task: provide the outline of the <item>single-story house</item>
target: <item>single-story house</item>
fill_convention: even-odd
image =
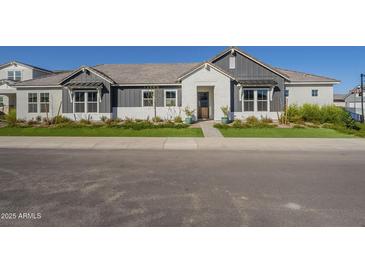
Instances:
[[[184,118],[184,109],[187,107],[195,111],[194,119],[205,119],[220,120],[223,115],[221,107],[229,106],[231,118],[241,119],[251,116],[277,118],[284,109],[286,104],[296,104],[313,103],[321,105],[333,104],[333,86],[340,81],[331,78],[273,67],[253,57],[236,47],[230,47],[208,61],[200,63],[150,64],[105,64],[93,66],[83,66],[73,71],[53,74],[21,82],[15,84],[17,92],[17,118],[22,119],[32,119],[38,117],[62,115],[75,120],[83,119],[98,120],[102,117],[113,118],[133,118],[144,119],[158,116],[165,119],[169,119],[179,115]]]
[[[16,61],[13,61],[8,63],[0,65],[0,112],[7,114],[11,108],[16,108],[16,88],[13,86],[18,82],[28,80],[52,74],[54,72],[41,68],[37,67],[27,64]]]

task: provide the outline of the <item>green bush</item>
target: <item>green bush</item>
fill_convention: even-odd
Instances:
[[[183,123],[183,121],[181,117],[182,116],[177,116],[174,118],[174,122],[177,123]]]
[[[321,109],[319,105],[315,104],[305,104],[300,108],[300,112],[301,116],[305,122],[320,123],[321,119]]]
[[[16,126],[18,122],[16,115],[16,111],[15,109],[11,109],[7,115],[5,115],[5,121],[7,122],[8,126]]]
[[[74,122],[70,119],[61,115],[57,115],[59,116],[56,116],[51,119],[51,123],[54,124],[66,123],[70,123]]]
[[[241,128],[243,123],[242,122],[241,120],[234,120],[232,123],[232,127],[237,128]]]
[[[257,124],[259,121],[255,116],[250,116],[246,118],[246,124],[253,125]]]
[[[152,118],[152,122],[157,123],[159,123],[163,121],[161,117],[157,116],[156,116]]]

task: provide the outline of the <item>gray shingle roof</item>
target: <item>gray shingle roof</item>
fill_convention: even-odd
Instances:
[[[200,64],[198,63],[178,63],[174,64],[105,64],[94,66],[93,68],[112,79],[117,83],[122,84],[167,84],[176,83],[179,76]],[[60,73],[49,76],[21,82],[18,83],[17,86],[34,86],[53,85],[57,85],[72,72],[66,72],[64,73]]]
[[[276,68],[276,70],[288,76],[289,80],[293,82],[339,82],[339,80],[322,76],[320,76],[303,72],[294,71],[280,68]]]
[[[175,64],[109,64],[99,65],[92,67],[113,79],[116,83],[127,84],[132,84],[147,83],[152,84],[165,83],[165,84],[177,82],[178,77],[184,73],[190,70],[200,63],[177,63]]]
[[[182,75],[200,65],[202,63],[178,63],[174,64],[104,64],[91,67],[94,69],[112,79],[119,84],[168,84],[177,83],[177,79]],[[274,69],[287,76],[291,82],[339,82],[339,81],[331,78],[300,72],[278,68]],[[72,73],[71,71],[66,71],[68,72],[56,73],[38,78],[17,83],[15,86],[53,86],[57,85],[66,77]]]

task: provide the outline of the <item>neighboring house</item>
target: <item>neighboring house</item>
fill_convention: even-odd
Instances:
[[[350,112],[361,115],[362,110],[361,109],[361,97],[360,93],[361,89],[359,86],[354,88],[347,93],[345,97],[345,108]],[[364,110],[365,108],[365,98],[364,100]]]
[[[290,104],[316,103],[322,105],[333,104],[333,85],[340,81],[326,77],[276,68],[268,65],[249,55],[238,48],[232,47],[225,50],[210,60],[202,63],[172,64],[104,64],[91,67],[85,66],[71,72],[66,72],[17,83],[17,116],[21,119],[32,119],[38,117],[49,117],[61,114],[72,119],[86,119],[97,120],[104,116],[110,118],[135,118],[144,119],[156,116],[166,119],[173,118],[179,115],[184,116],[183,108],[188,107],[195,110],[194,119],[207,119],[220,120],[223,115],[221,107],[229,106],[231,113],[231,118],[244,118],[251,116],[277,118],[284,108],[286,101]]]
[[[345,100],[345,96],[346,98],[347,94],[334,94],[334,99],[333,101],[334,105],[341,107],[345,107],[346,105]]]
[[[9,109],[16,107],[16,89],[12,86],[18,82],[32,79],[53,73],[51,71],[40,68],[19,62],[14,61],[1,65],[0,66],[0,112],[7,113],[9,112]]]

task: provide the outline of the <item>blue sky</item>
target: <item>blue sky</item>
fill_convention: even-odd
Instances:
[[[0,47],[0,63],[5,63],[12,60],[16,60],[53,70],[73,69],[83,65],[93,65],[105,63],[160,63],[183,62],[198,62],[208,60],[227,47],[224,46],[220,47]],[[345,92],[359,83],[359,76],[361,72],[365,73],[365,47],[266,47],[240,46],[243,50],[266,63],[278,67],[301,71],[330,77],[341,80],[341,84],[335,86],[335,92]]]

